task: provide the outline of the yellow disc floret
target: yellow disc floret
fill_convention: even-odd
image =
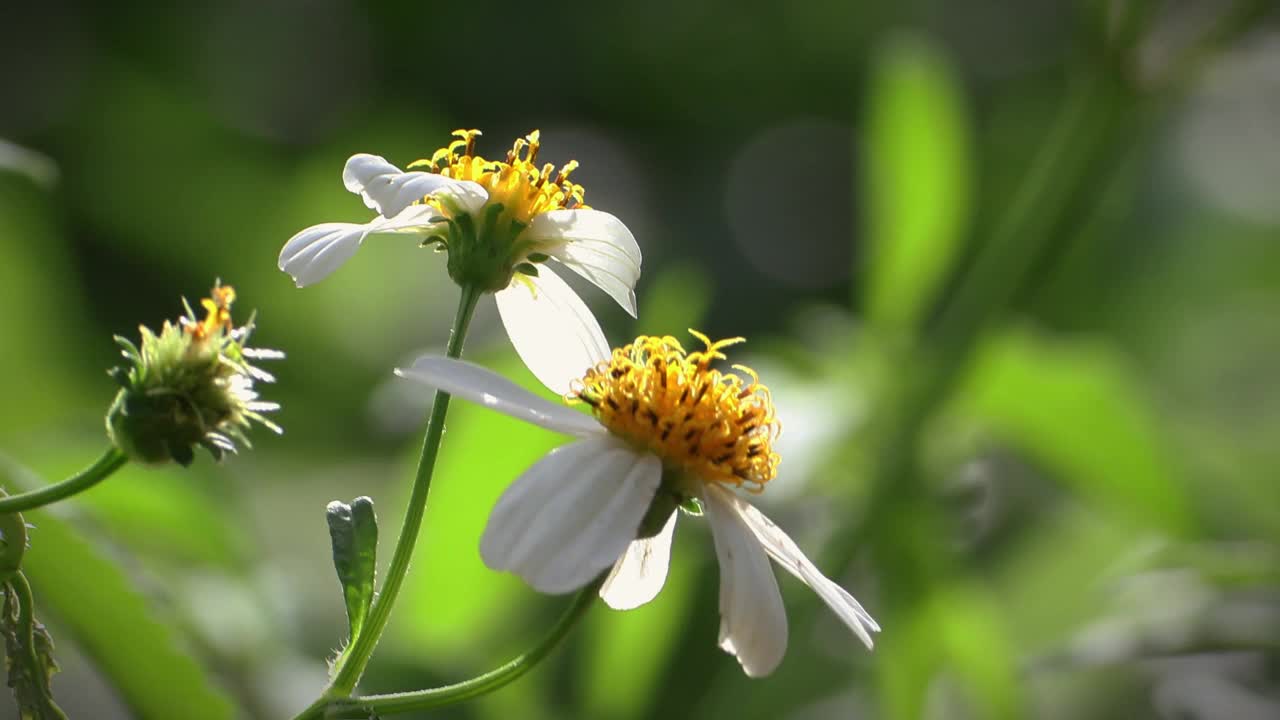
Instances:
[[[557,169],[551,162],[540,166],[536,164],[540,143],[540,131],[534,130],[525,137],[517,139],[503,161],[491,161],[475,154],[475,139],[482,133],[476,129],[459,130],[452,133],[457,139],[428,158],[410,164],[409,168],[424,169],[451,178],[476,182],[489,192],[489,203],[500,203],[512,220],[527,225],[534,216],[556,209],[584,208],[584,187],[569,180],[569,176],[579,165],[574,159]],[[435,199],[428,199],[434,206],[440,203]]]
[[[742,487],[756,493],[775,476],[780,459],[771,447],[780,430],[769,390],[749,367],[732,365],[748,379],[711,368],[712,361],[727,358],[720,349],[745,341],[739,337],[712,342],[705,334],[690,330],[705,346],[705,350],[687,353],[674,337],[639,336],[633,343],[614,350],[611,358],[592,369],[574,387],[569,399],[590,405],[595,415],[610,431],[657,454],[667,466],[699,480]]]

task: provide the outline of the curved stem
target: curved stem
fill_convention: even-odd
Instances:
[[[411,496],[398,540],[385,581],[370,610],[368,618],[348,649],[338,659],[333,678],[323,697],[348,697],[356,686],[381,635],[408,569],[420,530],[436,459],[441,441],[450,398],[447,393],[436,391]],[[452,358],[460,357],[468,327],[481,293],[476,287],[463,287],[446,355]]]
[[[0,498],[0,514],[8,514],[30,510],[57,501],[86,490],[105,479],[128,461],[127,456],[113,445],[91,466],[71,477],[58,483],[35,490]]]
[[[424,710],[460,702],[490,693],[514,681],[532,669],[550,654],[589,609],[606,577],[606,572],[580,591],[558,621],[538,645],[498,668],[473,678],[452,685],[411,692],[348,698],[335,698],[317,703],[296,719],[303,720],[322,717],[327,720],[340,718],[361,719],[391,714]]]
[[[17,646],[9,648],[14,654],[10,659],[21,665],[22,671],[39,689],[34,701],[38,706],[36,710],[41,718],[48,720],[67,720],[67,716],[57,705],[49,692],[48,683],[49,676],[46,666],[47,657],[42,657],[36,646],[35,634],[34,601],[30,585],[22,572],[16,572],[5,581],[12,594],[8,601],[14,603],[18,609],[15,626]]]

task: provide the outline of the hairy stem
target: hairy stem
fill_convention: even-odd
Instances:
[[[554,626],[536,646],[494,670],[461,682],[441,687],[409,692],[361,697],[334,698],[318,702],[297,718],[297,720],[334,719],[340,718],[361,719],[399,713],[426,710],[475,698],[495,691],[514,681],[534,668],[554,650],[591,607],[607,572],[580,591]]]
[[[337,662],[333,679],[324,697],[345,697],[351,694],[363,673],[389,618],[393,606],[408,570],[422,523],[435,464],[442,438],[450,397],[447,393],[436,391],[412,491],[401,530],[385,581],[360,632]],[[461,356],[466,333],[481,293],[474,287],[463,287],[447,351],[448,357],[457,358]]]

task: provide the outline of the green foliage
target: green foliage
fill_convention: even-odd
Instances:
[[[343,591],[348,621],[349,638],[354,638],[360,633],[374,598],[378,531],[372,499],[360,496],[349,504],[334,500],[326,509],[326,519],[330,531],[334,566]]]
[[[220,720],[236,717],[236,707],[225,693],[218,689],[203,669],[175,637],[173,626],[163,620],[126,574],[86,537],[83,531],[46,509],[25,514],[34,529],[30,531],[31,545],[23,565],[49,614],[84,648],[138,718],[145,720],[169,720],[177,716],[194,720]],[[30,489],[40,482],[7,458],[0,457],[0,469],[15,488]]]
[[[1026,330],[1012,331],[987,339],[979,353],[956,401],[955,412],[983,425],[998,438],[1023,450],[1075,493],[1117,516],[1177,536],[1187,536],[1195,525],[1189,501],[1170,460],[1155,412],[1133,368],[1111,348],[1095,342],[1045,339]]]
[[[878,329],[911,333],[936,299],[937,290],[962,245],[967,228],[970,202],[969,133],[963,96],[947,59],[924,38],[910,36],[897,38],[880,51],[872,68],[863,148],[868,158],[862,190],[868,200],[867,235],[871,255],[866,283],[865,309],[869,321]]]

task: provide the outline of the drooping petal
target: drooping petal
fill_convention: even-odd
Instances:
[[[584,585],[618,560],[631,542],[661,480],[661,463],[653,454],[639,452],[609,434],[585,439],[552,451],[518,478],[497,502],[486,526],[480,549],[483,560],[491,569],[513,571],[539,592],[555,594],[569,592]]]
[[[678,512],[672,512],[662,530],[654,537],[634,540],[615,564],[611,573],[602,586],[599,594],[608,606],[616,610],[630,610],[652,601],[664,585],[668,570],[671,546]]]
[[[370,224],[336,223],[323,223],[303,230],[293,236],[283,247],[279,256],[278,267],[292,277],[299,288],[313,284],[323,279],[352,257],[369,231]]]
[[[776,579],[763,548],[729,499],[730,494],[717,486],[709,485],[704,495],[707,516],[711,526],[721,574],[720,601],[721,623],[719,644],[723,650],[736,656],[745,673],[751,677],[762,677],[771,673],[781,661],[787,646],[787,621]]]
[[[588,369],[611,356],[611,350],[598,323],[588,308],[568,285],[544,264],[536,277],[517,274],[510,285],[494,295],[505,328],[519,356],[534,375],[553,392],[564,394],[569,391],[571,381],[583,377]]]
[[[343,170],[344,185],[349,191],[361,195],[366,205],[385,217],[393,217],[414,203],[460,181],[435,173],[418,171],[404,172],[381,156],[361,153],[350,157]]]
[[[293,277],[298,288],[314,284],[325,278],[352,257],[366,236],[377,233],[426,233],[437,227],[434,209],[424,206],[414,206],[393,218],[378,217],[366,224],[340,223],[324,223],[307,228],[297,233],[284,245],[279,256],[278,268]]]
[[[879,625],[850,593],[820,572],[789,536],[752,505],[726,489],[717,487],[715,491],[723,494],[765,549],[766,553],[792,574],[814,590],[819,596],[862,641],[869,649],[874,645],[870,632],[880,632]]]
[[[634,317],[637,313],[634,289],[641,271],[641,253],[633,235],[619,219],[608,213],[591,209],[566,209],[547,212],[534,217],[525,233],[526,237],[538,242],[543,251],[602,289]]]
[[[549,402],[517,385],[500,375],[473,363],[440,356],[426,355],[418,358],[408,369],[395,369],[397,376],[419,381],[443,391],[482,405],[516,418],[557,432],[584,437],[603,434],[607,432],[594,418],[561,405]]]

